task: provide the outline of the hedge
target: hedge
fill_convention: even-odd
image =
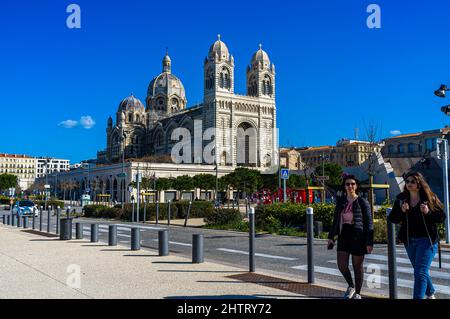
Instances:
[[[123,214],[122,212],[121,205],[119,204],[108,210],[108,206],[98,205],[93,205],[85,206],[85,213],[87,217],[106,218],[114,218],[127,220],[131,220],[133,209],[132,204],[125,204]],[[214,212],[214,207],[211,202],[201,201],[192,202],[189,218],[204,218],[210,215]],[[171,219],[180,219],[185,218],[189,207],[189,201],[177,201],[170,204]],[[150,204],[146,204],[146,221],[152,220],[156,220],[156,204],[152,203]],[[168,215],[168,203],[159,203],[159,219],[167,219]],[[143,222],[144,216],[144,203],[140,204],[139,220]],[[136,213],[137,206],[136,203],[134,208]]]
[[[206,217],[205,221],[207,225],[225,225],[239,223],[242,219],[240,212],[236,209],[217,209],[217,210],[213,212]]]

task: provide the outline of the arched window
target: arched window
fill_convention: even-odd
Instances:
[[[222,72],[220,75],[220,88],[224,88],[224,75]]]
[[[156,146],[162,146],[163,142],[163,137],[161,133],[159,133],[156,138]]]
[[[231,85],[231,78],[229,70],[227,68],[223,67],[220,74],[219,82],[220,88],[230,89]]]
[[[413,143],[409,143],[408,146],[408,153],[414,153],[414,144]]]
[[[398,147],[398,153],[404,153],[404,145],[403,144],[399,144]]]
[[[128,122],[133,122],[133,117],[132,113],[129,113],[128,120]]]
[[[136,117],[136,122],[140,123],[138,122],[140,122],[140,117],[138,114]]]

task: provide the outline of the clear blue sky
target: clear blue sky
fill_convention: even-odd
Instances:
[[[434,96],[433,92],[441,83],[450,83],[450,4],[449,0],[423,1],[328,0],[306,1],[218,1],[70,0],[2,0],[0,6],[0,97],[1,125],[0,152],[61,157],[75,162],[96,156],[96,151],[105,148],[106,139],[105,130],[108,116],[115,116],[119,102],[132,92],[144,102],[148,84],[161,70],[161,61],[167,46],[172,60],[172,72],[182,79],[187,92],[188,106],[203,100],[203,61],[219,32],[235,58],[236,92],[245,94],[245,70],[260,41],[276,66],[277,118],[281,144],[298,146],[334,144],[341,137],[353,137],[355,127],[360,128],[360,137],[364,137],[364,127],[373,121],[382,127],[381,137],[389,137],[392,130],[407,133],[442,127],[450,122],[440,111],[440,106],[450,103]],[[81,31],[66,28],[66,8],[72,2],[81,6]],[[382,29],[370,29],[366,27],[367,6],[374,2],[381,6]],[[89,130],[80,125],[70,129],[57,125],[66,120],[80,121],[81,116],[89,116],[97,123]]]

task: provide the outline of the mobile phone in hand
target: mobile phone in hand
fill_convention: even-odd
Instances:
[[[331,241],[328,245],[327,249],[328,247],[328,251],[329,250],[333,249],[334,245],[333,241],[332,243]]]

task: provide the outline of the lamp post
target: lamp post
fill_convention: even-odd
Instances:
[[[450,242],[450,232],[449,209],[449,194],[448,171],[448,140],[444,138],[440,139],[437,139],[437,145],[438,155],[442,160],[443,179],[444,193],[444,208],[446,217],[445,224],[445,229],[446,243],[449,244]],[[450,90],[445,84],[441,84],[440,88],[433,93],[440,98],[446,98],[446,91]],[[450,113],[450,104],[441,108],[441,111],[448,116]],[[440,146],[442,146],[442,151],[440,150]]]
[[[122,214],[124,210],[125,192],[125,174],[124,170],[125,154],[125,145],[126,135],[123,131],[122,136],[122,172],[123,184],[123,188],[121,182],[122,194]]]

